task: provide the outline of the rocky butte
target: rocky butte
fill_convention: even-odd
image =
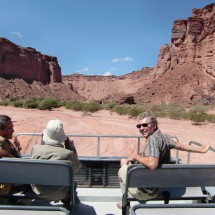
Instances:
[[[25,48],[18,46],[3,38],[0,39],[0,77],[0,99],[5,99],[11,97],[24,98],[53,95],[62,100],[73,100],[78,99],[90,101],[96,101],[101,103],[113,101],[121,104],[125,103],[132,104],[138,103],[155,104],[163,103],[170,104],[192,104],[201,103],[205,104],[214,103],[215,93],[215,3],[214,3],[199,9],[193,9],[192,16],[187,19],[174,21],[170,40],[170,44],[165,44],[160,48],[158,56],[157,65],[153,68],[146,67],[138,71],[134,71],[128,74],[119,77],[113,76],[86,76],[78,74],[74,74],[69,76],[61,76],[61,70],[56,57],[47,56],[42,54],[31,48]]]
[[[17,45],[4,38],[0,38],[0,76],[7,78],[20,78],[30,83],[34,81],[39,81],[44,84],[52,83],[57,82],[62,82],[61,69],[59,65],[58,66],[57,58],[55,57],[44,55],[37,51],[33,48],[29,47],[25,48]]]
[[[102,101],[115,101],[121,103],[162,103],[173,104],[180,103],[191,104],[200,102],[203,103],[213,102],[215,90],[215,9],[215,4],[211,4],[199,9],[193,9],[191,17],[186,20],[175,20],[172,29],[172,34],[170,40],[170,44],[165,44],[160,48],[158,58],[157,65],[153,68],[145,68],[120,77],[88,77],[75,74],[67,77],[63,77],[63,81],[71,83],[73,87],[79,94],[88,99]]]

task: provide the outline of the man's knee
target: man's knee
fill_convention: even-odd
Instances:
[[[128,159],[125,158],[121,159],[120,163],[121,167],[126,164],[127,164],[127,160]]]
[[[118,176],[119,180],[124,182],[125,183],[127,171],[128,165],[124,165],[119,169],[118,174]]]

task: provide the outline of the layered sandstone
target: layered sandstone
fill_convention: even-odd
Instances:
[[[148,103],[187,104],[202,103],[206,104],[214,102],[215,94],[215,21],[215,4],[211,4],[199,9],[193,9],[192,16],[185,20],[175,20],[173,24],[172,33],[170,44],[166,44],[161,47],[159,52],[157,64],[154,68],[145,68],[120,77],[102,77],[74,75],[69,77],[63,77],[63,81],[71,83],[76,92],[89,100],[97,100],[101,102],[110,100],[122,103]]]
[[[32,48],[25,48],[18,46],[4,38],[0,38],[0,76],[10,80],[6,81],[1,80],[0,97],[1,100],[13,97],[18,98],[41,97],[54,96],[63,100],[78,100],[96,101],[100,103],[111,102],[134,104],[136,103],[147,104],[158,104],[162,103],[169,104],[189,104],[202,103],[204,104],[215,103],[215,17],[215,3],[214,3],[199,9],[193,9],[192,16],[185,20],[175,20],[173,24],[170,44],[165,44],[160,48],[158,56],[157,65],[153,68],[146,67],[141,69],[119,77],[113,76],[86,76],[79,74],[75,74],[68,76],[61,76],[61,71],[56,58],[51,56],[43,55]]]
[[[12,80],[8,80],[0,77],[0,101],[2,101],[7,100],[12,98],[15,99],[19,99],[23,100],[33,98],[49,98],[51,97],[56,98],[63,101],[84,100],[82,97],[72,90],[70,85],[67,85],[63,83],[55,83],[47,84],[45,85],[40,82],[38,82],[34,81],[31,85],[22,79],[20,79],[16,78]]]
[[[157,66],[156,67],[156,73],[163,73],[170,69],[174,69],[177,65],[181,65],[187,63],[194,63],[199,66],[200,70],[206,74],[211,78],[215,79],[215,15],[215,4],[210,4],[201,9],[193,9],[192,16],[185,20],[175,20],[172,29],[171,44],[162,46],[159,53]]]
[[[19,46],[4,38],[0,38],[0,76],[7,79],[16,78],[20,78],[24,80],[29,83],[31,83],[34,81],[38,81],[44,84],[54,83],[62,81],[61,70],[56,57],[48,56],[49,55],[44,55],[32,48],[28,47],[26,48]]]

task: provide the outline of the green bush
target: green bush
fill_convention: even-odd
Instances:
[[[114,111],[120,115],[127,115],[128,113],[128,108],[127,108],[123,106],[116,106],[114,109]]]
[[[207,118],[207,114],[203,112],[201,112],[191,111],[189,114],[189,116],[190,120],[197,123],[204,122],[205,122]]]
[[[70,109],[76,111],[92,112],[95,112],[99,110],[103,109],[101,105],[100,104],[91,102],[92,103],[87,103],[76,101],[72,102],[68,102],[64,104],[64,106],[65,108]]]
[[[75,102],[67,102],[64,107],[68,109],[70,109],[76,111],[82,111],[83,109],[83,104],[82,103],[78,101],[73,101]]]
[[[18,99],[13,97],[11,98],[9,98],[9,102],[13,102],[18,101]]]
[[[8,106],[10,104],[9,101],[5,100],[6,101],[0,101],[0,106]]]
[[[116,103],[112,102],[108,103],[106,103],[102,105],[104,109],[109,110],[115,109],[114,108],[116,105]]]
[[[158,114],[155,116],[162,118],[164,118],[168,116],[168,115],[167,111],[161,111],[156,113]]]
[[[88,112],[95,112],[102,109],[101,105],[97,103],[84,103],[83,105],[83,109],[81,110]]]
[[[209,106],[199,105],[195,105],[197,106],[192,106],[189,110],[190,112],[205,113],[211,108]]]
[[[137,117],[142,111],[142,110],[135,107],[128,110],[128,112],[129,116],[133,117]]]
[[[211,123],[215,123],[215,115],[213,114],[207,114],[206,116],[206,120]]]
[[[55,98],[46,98],[38,102],[38,108],[41,110],[50,110],[54,108],[57,108],[61,106],[61,103]]]
[[[155,115],[159,115],[160,112],[166,112],[167,110],[167,105],[163,104],[158,104],[149,106],[148,107],[149,112],[153,113]]]
[[[167,109],[168,115],[170,119],[176,119],[178,120],[183,118],[185,112],[186,112],[182,107],[178,106],[171,106],[173,105],[167,107]]]
[[[26,108],[30,108],[34,109],[38,108],[38,104],[36,100],[37,99],[27,99],[29,100],[25,100],[23,103],[23,107]]]
[[[21,101],[14,101],[13,104],[14,107],[23,107],[23,104],[24,102],[20,100]]]

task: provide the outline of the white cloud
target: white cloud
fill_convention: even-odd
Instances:
[[[124,57],[126,58],[116,58],[112,59],[113,64],[114,63],[121,62],[133,61],[133,58],[129,57]]]
[[[110,76],[114,74],[112,72],[116,70],[116,68],[112,68],[110,69],[104,73],[104,76]]]
[[[78,70],[74,73],[81,73],[89,71],[89,68],[83,68],[85,69]]]
[[[121,60],[117,58],[116,58],[112,59],[113,64],[114,63],[122,61]]]
[[[130,57],[126,57],[122,60],[125,61],[133,61],[133,58]]]
[[[12,36],[16,36],[22,38],[23,36],[20,32],[12,31],[14,32],[10,32],[10,33]]]
[[[111,71],[106,71],[108,72],[105,72],[104,76],[111,76],[112,75]]]

